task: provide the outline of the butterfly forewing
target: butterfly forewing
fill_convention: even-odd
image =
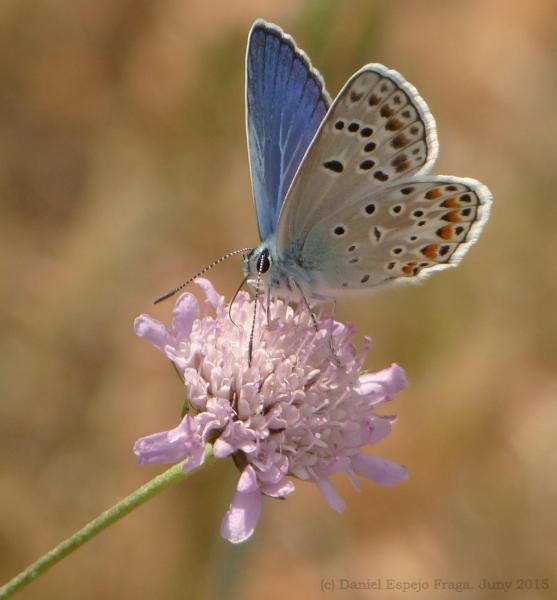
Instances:
[[[335,295],[340,291],[364,291],[396,281],[421,277],[433,271],[456,265],[476,238],[488,216],[491,195],[486,187],[474,180],[445,176],[419,176],[386,187],[332,212],[312,228],[305,240],[300,259],[312,273],[314,288],[325,294]]]
[[[374,191],[417,173],[427,173],[437,156],[437,144],[434,121],[426,105],[413,87],[399,74],[381,65],[366,65],[350,79],[336,98],[307,153],[288,193],[281,215],[279,230],[279,248],[288,251],[287,246],[293,242],[301,244],[313,226],[336,209],[368,196]]]
[[[260,235],[262,240],[275,231],[280,211],[287,191],[305,153],[328,109],[330,101],[321,76],[312,66],[306,55],[296,47],[294,41],[279,28],[261,21],[256,21],[249,35],[247,55],[246,100],[248,144],[253,190],[258,219]]]

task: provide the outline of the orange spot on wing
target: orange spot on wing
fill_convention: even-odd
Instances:
[[[421,253],[428,258],[433,259],[437,258],[437,253],[439,246],[438,244],[429,244],[421,249]]]
[[[450,208],[455,208],[459,206],[459,201],[455,198],[449,198],[441,203],[440,205],[441,207]]]
[[[385,126],[385,129],[391,131],[395,131],[401,128],[403,125],[402,121],[396,118],[392,118],[387,121],[387,122]]]
[[[391,142],[391,146],[396,149],[399,149],[404,147],[410,143],[410,141],[404,134],[400,134],[393,138]]]
[[[403,162],[396,166],[396,171],[397,173],[401,173],[408,169],[410,166],[408,162]]]
[[[391,162],[391,166],[394,166],[398,173],[405,171],[410,166],[407,158],[405,154],[398,154]]]
[[[380,110],[380,115],[383,117],[387,118],[393,115],[395,111],[392,109],[386,104],[385,103]]]
[[[425,194],[425,198],[429,200],[432,199],[436,199],[440,197],[441,196],[441,192],[439,188],[434,188],[430,190]]]
[[[416,267],[417,263],[415,262],[408,262],[402,269],[403,273],[407,276],[417,275],[418,270]]]
[[[446,221],[453,222],[460,222],[461,220],[460,215],[458,211],[454,210],[449,212],[442,216],[442,219]]]
[[[451,225],[447,225],[437,230],[437,235],[443,239],[448,240],[446,239],[451,239],[453,233]]]

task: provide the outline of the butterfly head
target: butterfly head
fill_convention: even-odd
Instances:
[[[289,268],[285,266],[284,262],[278,259],[275,238],[272,234],[258,247],[253,250],[244,257],[244,273],[247,278],[249,284],[256,289],[266,290],[272,288],[275,293],[284,296],[284,292],[292,291],[289,281],[293,274]]]
[[[265,282],[272,267],[272,260],[270,250],[267,244],[264,243],[244,256],[244,273],[250,280],[253,278],[257,279],[259,277],[263,283]]]
[[[273,294],[288,300],[299,301],[301,289],[305,289],[309,293],[306,285],[307,281],[307,273],[300,267],[289,260],[280,259],[277,255],[276,245],[274,236],[269,236],[261,245],[244,256],[244,273],[249,284],[255,289],[256,293],[260,290],[272,290]]]

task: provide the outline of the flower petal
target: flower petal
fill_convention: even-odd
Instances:
[[[144,338],[160,350],[164,352],[165,346],[175,344],[175,339],[170,333],[165,325],[159,321],[145,314],[143,314],[135,319],[134,324],[135,331],[138,336]]]
[[[219,452],[219,456],[227,456],[238,449],[247,454],[253,452],[257,447],[257,441],[254,432],[239,421],[229,423],[220,436],[218,441],[222,442],[222,448],[215,444],[215,452]]]
[[[358,474],[381,485],[387,486],[391,486],[396,484],[403,480],[408,479],[408,474],[406,468],[391,461],[378,457],[362,454],[354,456],[351,460],[353,469]]]
[[[239,479],[237,486],[237,491],[243,493],[251,493],[259,489],[257,481],[257,476],[254,468],[249,464],[243,471]]]
[[[406,388],[408,384],[404,370],[394,363],[391,367],[375,373],[362,375],[359,380],[358,392],[362,395],[376,396],[376,404],[382,403],[391,400],[395,394]]]
[[[187,473],[192,470],[200,466],[204,463],[205,455],[205,446],[201,445],[196,445],[191,448],[189,459],[184,465],[182,469],[183,473]]]
[[[370,434],[367,440],[367,444],[373,444],[378,442],[388,436],[391,431],[391,424],[388,418],[376,417],[371,421],[370,426]]]
[[[232,445],[220,438],[218,438],[213,445],[213,453],[216,458],[224,458],[233,454],[237,449]]]
[[[179,347],[177,348],[171,345],[168,345],[164,347],[164,352],[168,359],[172,361],[175,365],[179,372],[181,373],[187,368],[191,365],[191,361],[183,357],[181,351]]]
[[[220,307],[224,301],[224,298],[217,292],[212,284],[209,280],[204,278],[198,277],[195,282],[203,291],[206,297],[207,302],[216,309]]]
[[[183,341],[189,339],[194,321],[199,318],[199,307],[198,302],[194,295],[189,293],[183,293],[176,303],[173,311],[172,318],[173,330],[178,341]]]
[[[229,509],[222,520],[221,527],[221,536],[229,541],[233,543],[240,543],[249,539],[254,532],[261,514],[262,498],[261,494],[259,490],[249,493],[236,492]]]
[[[280,498],[284,498],[296,490],[293,482],[284,478],[283,480],[275,484],[265,484],[260,486],[262,492],[266,495],[271,497]]]
[[[326,478],[319,478],[315,480],[323,496],[331,508],[332,508],[338,512],[344,512],[346,509],[346,505],[331,482]]]
[[[181,440],[169,441],[169,432],[165,431],[141,438],[135,443],[133,450],[142,465],[165,464],[179,462],[190,455],[190,451]]]
[[[192,458],[187,464],[188,470],[202,463],[205,445],[197,430],[197,423],[187,414],[178,427],[171,430],[157,433],[139,439],[134,446],[134,452],[142,465],[175,463],[187,458]]]
[[[192,368],[186,368],[183,374],[184,380],[184,384],[186,388],[189,401],[197,410],[204,410],[207,403],[209,383],[200,375],[198,371]]]

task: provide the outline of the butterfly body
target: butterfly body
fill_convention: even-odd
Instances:
[[[428,176],[439,152],[434,117],[415,89],[397,72],[378,64],[367,64],[350,78],[332,104],[324,86],[324,81],[292,39],[275,26],[258,20],[251,30],[248,43],[246,96],[248,143],[254,195],[262,244],[246,258],[243,271],[275,294],[288,298],[332,299],[345,294],[365,294],[402,281],[416,281],[433,272],[456,265],[477,238],[488,217],[491,198],[489,190],[476,180],[449,176]]]

